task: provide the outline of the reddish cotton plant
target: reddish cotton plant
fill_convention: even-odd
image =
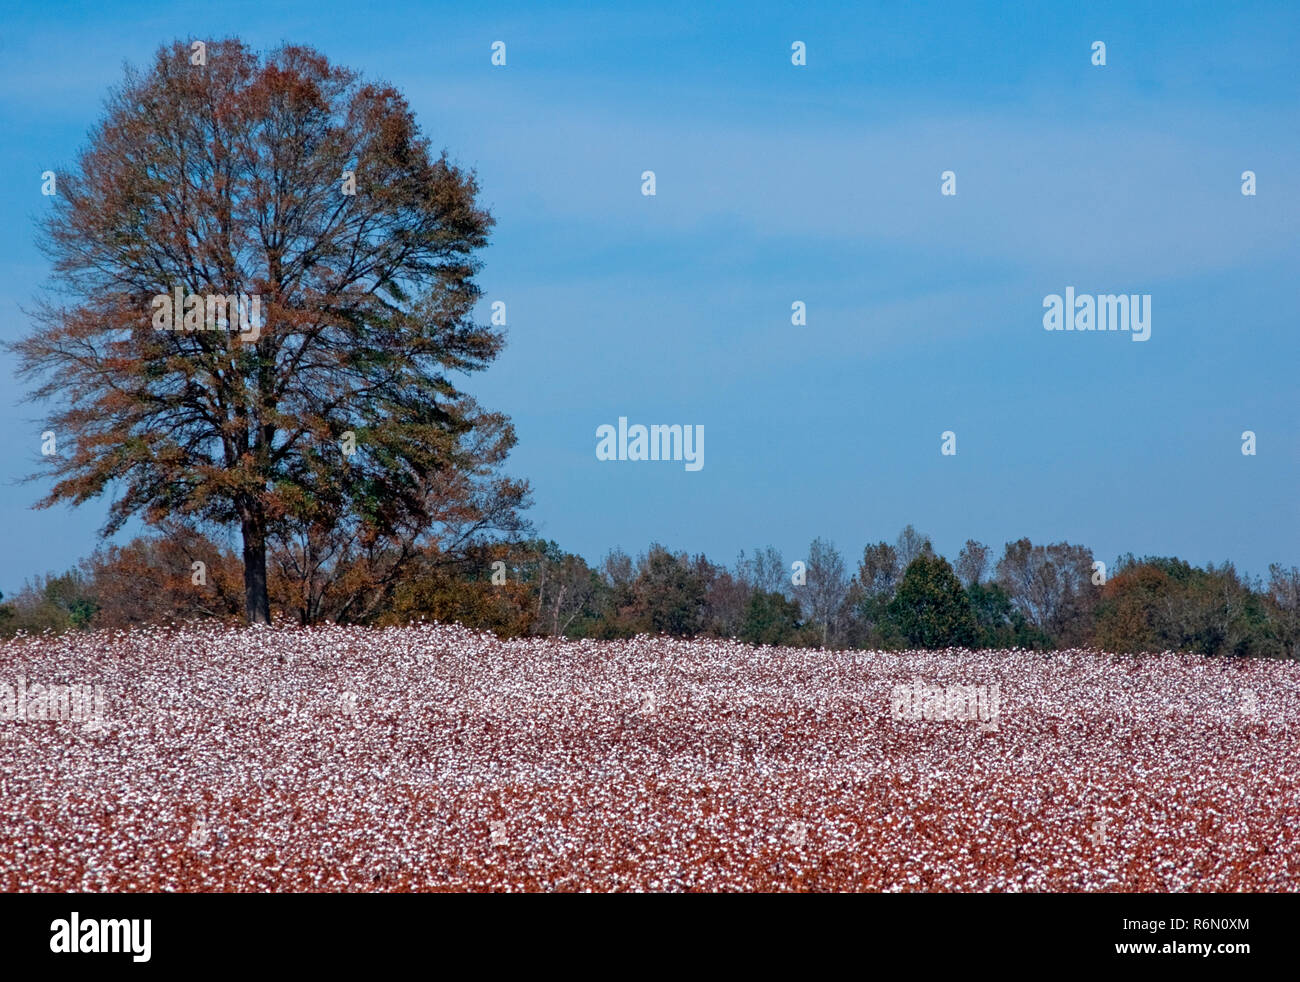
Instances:
[[[502,640],[455,626],[230,628],[210,625],[13,639],[0,646],[0,716],[17,685],[102,685],[108,697],[103,719],[48,719],[48,708],[0,720],[0,889],[11,891],[823,890],[906,891],[1289,891],[1300,887],[1300,666],[1286,661],[1215,659],[1169,653],[1140,658],[1089,651],[826,651],[644,636],[625,641]],[[900,693],[930,702],[900,713]]]

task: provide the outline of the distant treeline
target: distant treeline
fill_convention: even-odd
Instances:
[[[342,555],[321,555],[308,544],[280,547],[272,557],[270,592],[274,614],[305,624],[325,621],[390,625],[422,619],[458,622],[505,636],[541,635],[610,639],[644,633],[741,639],[756,644],[844,648],[1017,647],[1043,649],[1086,646],[1117,652],[1176,650],[1224,656],[1300,657],[1300,568],[1272,565],[1267,583],[1241,576],[1230,563],[1197,567],[1176,558],[1123,556],[1107,571],[1086,547],[1064,543],[1037,546],[1026,539],[1008,543],[996,562],[989,547],[969,539],[951,565],[909,524],[894,541],[866,545],[854,570],[833,545],[819,538],[793,563],[769,546],[741,556],[731,568],[654,545],[636,559],[616,549],[595,568],[549,541],[476,543],[455,553],[387,549],[377,544]],[[0,632],[117,628],[198,618],[241,623],[245,608],[243,570],[236,553],[191,528],[172,527],[157,535],[102,549],[65,574],[39,577],[0,609]]]

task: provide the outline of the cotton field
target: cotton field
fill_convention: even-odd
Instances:
[[[454,626],[422,625],[403,628],[187,628],[20,638],[0,644],[0,888],[7,891],[806,890],[929,891],[1290,891],[1300,885],[1300,664],[1217,660],[1171,654],[1138,658],[1081,651],[830,652],[644,637],[624,642],[505,641]]]

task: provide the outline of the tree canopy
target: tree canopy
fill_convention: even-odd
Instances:
[[[61,298],[41,303],[32,332],[14,346],[37,397],[58,403],[49,423],[63,451],[47,459],[55,483],[41,505],[112,496],[106,534],[136,515],[153,524],[177,520],[237,528],[242,536],[246,617],[268,620],[267,547],[280,541],[311,594],[324,569],[366,561],[372,575],[383,576],[422,542],[461,542],[488,529],[519,530],[529,487],[498,473],[515,437],[507,417],[481,409],[452,376],[483,369],[500,351],[504,337],[471,317],[481,293],[474,279],[493,219],[477,204],[477,178],[431,150],[403,96],[391,86],[370,83],[307,47],[285,46],[262,57],[234,39],[209,43],[199,60],[182,42],[163,47],[147,71],[128,70],[75,166],[63,176],[42,236]],[[158,297],[185,303],[173,329],[160,328]],[[241,319],[256,298],[263,320],[254,331]]]

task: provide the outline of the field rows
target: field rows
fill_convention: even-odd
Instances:
[[[0,703],[21,684],[104,686],[104,717],[75,720],[0,719],[0,890],[1036,890],[1279,891],[1300,886],[1300,665],[1279,662],[1215,660],[1169,654],[1138,659],[1081,651],[830,652],[650,638],[622,642],[502,641],[455,627],[432,625],[382,630],[347,628],[231,630],[212,627],[19,639],[0,645]],[[899,688],[919,685],[986,697],[957,718],[913,719],[898,711]]]

